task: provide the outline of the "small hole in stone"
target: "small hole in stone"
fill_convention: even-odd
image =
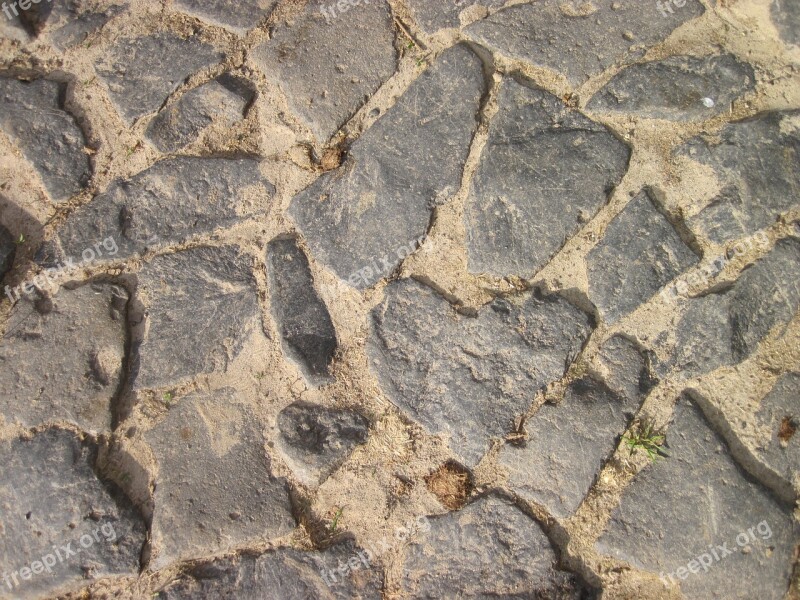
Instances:
[[[27,520],[30,520],[32,514],[33,513],[29,511],[25,516]]]
[[[783,418],[778,431],[778,437],[780,441],[786,443],[793,437],[797,430],[797,424],[789,415]]]
[[[464,505],[473,489],[473,483],[471,474],[467,469],[455,462],[449,461],[428,475],[425,479],[428,490],[436,496],[443,505],[452,510],[459,509]]]

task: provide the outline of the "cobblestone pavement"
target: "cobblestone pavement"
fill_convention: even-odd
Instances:
[[[422,598],[799,599],[800,371],[800,1],[784,0],[5,0],[0,28],[0,598],[197,599]]]

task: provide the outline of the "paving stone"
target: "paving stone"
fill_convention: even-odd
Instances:
[[[73,290],[63,289],[47,301],[34,292],[29,296],[23,294],[12,310],[6,335],[0,343],[0,386],[5,391],[0,397],[0,412],[7,420],[30,428],[45,423],[69,422],[87,431],[108,432],[112,422],[112,400],[118,392],[124,373],[126,333],[126,307],[129,293],[117,285],[92,283]]]
[[[89,156],[84,152],[85,138],[74,118],[64,110],[65,84],[39,79],[32,82],[26,82],[0,77],[0,126],[19,147],[25,157],[34,167],[39,174],[49,195],[54,202],[62,202],[81,190],[91,176]]]
[[[275,187],[260,174],[258,162],[254,160],[192,157],[177,157],[163,160],[128,180],[115,182],[107,191],[73,213],[58,234],[63,254],[74,257],[82,256],[87,247],[91,249],[96,243],[111,238],[101,257],[96,252],[94,260],[121,260],[151,249],[160,248],[185,242],[223,227],[231,226],[263,212],[255,209],[253,205],[273,196]]]
[[[652,370],[652,366],[655,361],[653,353],[644,349],[637,343],[620,334],[615,334],[600,347],[599,358],[605,370],[603,380],[609,388],[617,394],[629,399],[644,398],[656,384],[658,380]]]
[[[277,0],[175,0],[175,8],[213,24],[227,28],[241,35],[258,25],[260,21],[268,15],[277,3]]]
[[[790,484],[800,471],[800,436],[795,434],[800,426],[800,374],[790,373],[781,377],[767,396],[762,400],[760,408],[756,416],[759,423],[768,429],[770,436],[763,448],[759,453],[769,466]]]
[[[254,50],[254,56],[259,67],[282,87],[292,111],[298,115],[319,141],[326,141],[344,125],[373,93],[396,71],[396,58],[392,14],[385,0],[366,2],[350,8],[349,13],[326,21],[322,9],[334,6],[329,0],[308,2],[303,13],[293,18],[291,23],[277,26],[270,40]]]
[[[365,442],[368,436],[368,422],[364,417],[353,411],[328,408],[323,406],[302,402],[296,402],[282,410],[278,416],[279,435],[277,444],[293,471],[304,484],[312,486],[322,483],[329,476],[344,462],[356,446]]]
[[[631,151],[607,129],[569,108],[559,99],[540,89],[530,89],[507,77],[500,94],[498,115],[491,122],[489,138],[473,181],[465,213],[469,266],[470,271],[477,273],[485,272],[501,277],[511,275],[532,276],[606,203],[609,193],[625,174]]]
[[[427,33],[433,33],[443,28],[459,27],[460,23],[459,15],[465,10],[474,6],[480,6],[486,8],[498,8],[505,4],[507,0],[482,0],[478,1],[468,0],[448,0],[433,2],[426,0],[409,0],[408,4],[411,8],[416,23]]]
[[[249,337],[262,328],[257,288],[252,271],[252,258],[235,246],[201,247],[155,258],[141,269],[138,277],[139,283],[138,294],[147,312],[148,328],[138,350],[138,363],[134,366],[135,389],[173,387],[195,375],[227,370],[228,365],[238,356]]]
[[[683,121],[707,119],[729,110],[732,102],[755,87],[754,69],[749,65],[738,61],[733,55],[725,54],[719,56],[703,57],[681,56],[671,57],[664,60],[633,65],[618,74],[592,98],[586,108],[592,111],[626,113],[633,113],[647,118]]]
[[[588,377],[572,383],[559,405],[545,404],[525,425],[529,438],[524,447],[506,445],[500,452],[500,463],[509,470],[509,486],[524,498],[543,504],[557,518],[565,518],[574,513],[589,491],[606,460],[610,457],[641,403],[638,395],[631,398],[616,395],[602,383]]]
[[[687,599],[746,598],[782,599],[788,588],[795,545],[798,541],[788,507],[781,507],[764,489],[747,477],[731,458],[724,443],[710,427],[702,413],[691,401],[684,397],[678,401],[672,422],[666,434],[666,444],[670,456],[658,460],[641,471],[625,491],[606,531],[596,545],[599,551],[656,574],[669,581],[670,573]]]
[[[557,557],[549,540],[538,524],[505,500],[489,495],[459,511],[429,519],[430,531],[408,547],[402,578],[403,596],[424,599],[449,598],[535,598],[562,599],[582,597],[577,577],[557,569]]]
[[[773,22],[777,28],[782,38],[789,43],[800,46],[800,5],[790,0],[773,0],[771,3],[771,14]]]
[[[230,388],[206,394],[195,393],[177,400],[163,421],[145,434],[158,464],[158,472],[155,483],[152,535],[156,546],[162,548],[152,563],[157,569],[177,560],[225,551],[250,541],[276,538],[290,533],[295,526],[285,480],[272,476],[261,427],[248,410],[232,401],[237,392]]]
[[[125,121],[130,125],[140,117],[157,111],[171,94],[191,75],[222,60],[223,54],[209,45],[193,37],[183,39],[171,33],[162,32],[136,38],[124,38],[117,41],[95,64],[96,73],[107,85],[111,99]]]
[[[455,312],[448,302],[428,288],[410,279],[387,285],[385,301],[373,310],[371,334],[367,349],[371,365],[389,399],[430,433],[449,437],[451,451],[469,467],[474,466],[489,448],[491,438],[502,437],[512,430],[515,417],[527,411],[536,392],[561,377],[582,347],[591,330],[588,316],[557,296],[541,299],[532,294],[521,295],[515,304],[499,299],[480,310],[476,317],[462,316]]]
[[[30,439],[17,439],[1,442],[3,459],[0,463],[0,518],[0,554],[3,560],[3,585],[0,596],[22,600],[54,597],[57,593],[86,586],[91,580],[115,575],[138,576],[139,560],[147,532],[146,524],[127,499],[111,484],[100,481],[94,470],[97,448],[90,440],[83,441],[74,433],[58,429],[50,429],[36,434]],[[13,596],[5,596],[10,588]]]
[[[278,239],[269,243],[267,254],[272,311],[281,333],[285,351],[301,368],[308,379],[316,383],[330,381],[329,367],[337,349],[336,332],[326,306],[315,290],[314,283],[307,258],[294,239]]]
[[[41,2],[40,7],[48,6],[53,8],[46,20],[46,32],[50,41],[57,49],[62,50],[73,47],[83,42],[88,36],[102,28],[109,20],[123,12],[129,6],[127,1],[113,2],[115,3],[104,2],[102,6],[90,6],[81,0],[62,0],[62,2],[55,2],[49,3]]]
[[[649,193],[644,190],[628,204],[610,223],[603,238],[589,253],[586,260],[588,269],[590,297],[606,322],[613,323],[642,304],[667,283],[699,261],[699,257],[686,245],[668,220],[659,210]]]
[[[686,156],[713,169],[721,187],[720,193],[689,224],[716,243],[722,243],[751,234],[774,223],[778,215],[789,209],[800,205],[796,191],[800,185],[800,111],[766,113],[752,119],[729,124],[715,137],[717,141],[694,138],[675,152],[680,156]]]
[[[15,240],[10,231],[1,225],[0,226],[0,281],[1,283],[6,273],[12,268],[16,252],[16,245]]]
[[[378,256],[388,255],[385,273],[391,272],[403,260],[393,252],[427,233],[433,205],[446,199],[459,190],[463,167],[476,128],[479,103],[485,88],[481,60],[464,45],[459,45],[447,51],[410,86],[393,107],[354,143],[343,166],[324,175],[292,201],[289,212],[303,233],[315,257],[354,287],[363,288],[369,284],[357,273]]]
[[[654,46],[665,39],[679,26],[702,14],[705,10],[699,0],[688,0],[682,8],[666,3],[665,15],[660,14],[656,2],[642,2],[634,0],[596,0],[591,3],[571,4],[558,0],[545,0],[535,3],[512,6],[470,26],[466,34],[478,42],[513,58],[525,61],[536,66],[550,68],[563,74],[574,87],[617,63],[630,61],[644,54],[647,47]]]

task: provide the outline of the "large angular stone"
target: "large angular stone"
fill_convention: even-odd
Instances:
[[[225,551],[248,541],[280,537],[290,532],[295,526],[285,481],[272,476],[261,427],[247,409],[231,401],[237,392],[230,388],[207,394],[192,394],[178,400],[164,420],[145,434],[158,465],[155,487],[152,533],[155,546],[160,550],[152,565],[157,569],[177,560]]]
[[[534,3],[512,6],[470,26],[466,33],[480,43],[514,58],[558,71],[575,87],[619,62],[627,62],[643,54],[645,49],[664,40],[680,25],[702,14],[705,10],[699,0],[688,0],[681,8],[664,1],[667,9],[660,15],[655,2],[641,2],[637,0],[596,0],[590,3],[568,3],[561,0],[542,0]]]
[[[146,524],[128,500],[112,484],[102,482],[94,471],[97,449],[91,441],[83,441],[73,432],[50,428],[27,439],[17,439],[0,443],[3,459],[0,463],[0,554],[3,558],[3,583],[0,596],[22,600],[54,597],[59,593],[84,587],[93,579],[117,575],[136,577],[139,572],[139,562],[147,531]]]
[[[489,137],[473,182],[465,213],[470,271],[501,275],[533,276],[587,220],[591,219],[606,202],[609,194],[625,173],[631,150],[605,128],[564,105],[559,99],[540,89],[531,89],[507,77],[499,98],[499,113],[491,123]]]
[[[126,122],[130,125],[140,117],[158,110],[171,93],[175,91],[190,75],[221,60],[224,55],[211,46],[193,37],[183,39],[170,32],[160,32],[148,36],[120,39],[95,64],[96,72],[107,85],[111,99]]]
[[[368,434],[368,422],[364,417],[353,411],[327,408],[323,406],[302,402],[297,402],[283,409],[278,416],[279,435],[277,445],[298,478],[306,485],[316,485],[322,482],[342,464],[356,446],[366,441]]]
[[[41,79],[29,82],[0,78],[0,126],[20,148],[23,153],[39,174],[50,197],[55,202],[63,202],[81,190],[90,178],[90,163],[88,154],[84,153],[85,140],[84,135],[74,118],[64,110],[65,84]]]
[[[599,359],[603,369],[602,379],[612,391],[629,399],[644,398],[658,381],[651,369],[654,357],[653,353],[645,350],[637,343],[620,334],[615,334],[600,347]]]
[[[576,599],[582,597],[579,580],[575,575],[558,570],[556,554],[548,538],[539,525],[508,502],[495,496],[488,496],[473,503],[460,511],[429,519],[430,531],[419,540],[413,541],[407,551],[402,577],[404,597],[424,599],[451,598],[520,598]]]
[[[272,310],[275,319],[280,330],[286,353],[294,359],[311,381],[319,383],[329,380],[329,367],[337,349],[336,333],[326,306],[315,290],[314,283],[307,258],[294,239],[278,239],[269,243],[267,254]]]
[[[759,423],[769,431],[770,436],[759,453],[766,463],[790,485],[800,472],[800,436],[796,435],[800,424],[800,373],[788,373],[780,378],[768,395],[762,400],[760,408],[756,416]]]
[[[432,434],[440,434],[450,438],[450,449],[468,466],[475,466],[489,447],[491,438],[501,437],[512,430],[514,418],[527,410],[535,393],[563,375],[582,347],[591,330],[588,316],[557,296],[541,299],[532,294],[521,295],[514,304],[498,298],[474,317],[459,316],[448,303],[429,288],[409,279],[388,285],[384,302],[373,310],[371,334],[367,350],[373,370],[390,400]]]
[[[791,0],[773,0],[771,3],[771,17],[781,36],[786,42],[800,46],[800,4]]]
[[[0,281],[1,283],[6,273],[11,270],[16,253],[16,243],[11,233],[4,227],[0,224]]]
[[[122,287],[109,284],[92,283],[73,290],[62,289],[49,300],[37,299],[36,291],[30,296],[23,295],[12,311],[6,336],[0,344],[0,385],[4,391],[0,398],[0,412],[8,422],[15,422],[26,427],[34,427],[43,423],[70,422],[87,431],[108,432],[112,423],[112,399],[117,395],[124,373],[126,336],[126,310],[128,294]]]
[[[611,324],[647,300],[668,282],[699,261],[699,257],[686,245],[671,224],[659,210],[647,191],[643,191],[631,201],[609,225],[602,240],[589,253],[587,257],[590,296],[604,319]]]
[[[710,427],[700,410],[688,398],[681,398],[665,438],[670,457],[660,459],[640,472],[626,490],[604,534],[597,543],[598,550],[680,585],[682,592],[687,599],[730,598],[760,598],[778,600],[784,598],[792,571],[794,546],[798,541],[788,507],[782,507],[762,488],[745,475],[729,455],[727,447]]]
[[[93,242],[112,238],[118,251],[97,256],[94,260],[118,260],[127,258],[149,249],[179,244],[223,227],[231,226],[257,214],[254,205],[273,195],[275,187],[260,174],[258,161],[250,159],[233,159],[190,157],[177,157],[161,161],[130,179],[112,184],[108,190],[74,212],[59,232],[61,247],[67,256],[80,256],[87,247],[92,248]]]
[[[62,2],[41,2],[40,7],[52,7],[52,11],[47,17],[46,22],[45,33],[53,45],[60,50],[71,48],[84,41],[88,36],[102,28],[109,20],[125,11],[128,6],[127,0],[118,0],[92,5],[81,0],[62,0]]]
[[[459,27],[460,23],[459,15],[465,10],[474,6],[478,6],[486,8],[496,8],[504,5],[507,0],[449,0],[433,2],[429,0],[409,0],[408,4],[411,8],[415,21],[426,33],[433,33],[442,28]]]
[[[269,41],[255,49],[254,56],[261,69],[282,87],[291,108],[312,131],[319,141],[326,141],[348,121],[369,97],[394,73],[396,66],[396,55],[392,14],[385,0],[372,0],[351,8],[347,14],[325,21],[321,9],[328,7],[329,0],[308,3],[303,13],[293,18],[291,23],[277,26]]]
[[[176,0],[175,5],[178,9],[213,24],[227,28],[241,35],[258,25],[260,21],[268,15],[277,3],[277,0]]]
[[[134,370],[136,389],[174,386],[188,378],[201,374],[227,370],[228,364],[238,356],[248,338],[262,329],[257,289],[252,270],[252,259],[235,246],[224,246],[219,248],[200,247],[169,255],[157,257],[140,270],[138,294],[146,309],[148,324],[144,338],[138,348],[138,363]]]
[[[688,157],[712,168],[722,189],[705,209],[688,222],[715,243],[722,243],[751,234],[774,223],[779,214],[800,204],[797,191],[800,186],[800,111],[766,113],[749,120],[729,124],[711,140],[695,138],[677,150],[676,155]]]
[[[632,65],[618,74],[592,98],[587,106],[587,110],[604,112],[631,113],[647,118],[686,121],[710,118],[722,112],[727,112],[734,100],[755,87],[754,69],[749,65],[738,61],[732,54],[708,57],[677,56],[658,61]]]
[[[341,278],[360,288],[367,287],[367,283],[357,272],[377,256],[383,256],[409,244],[427,232],[433,205],[445,200],[459,189],[463,168],[477,124],[476,118],[480,100],[485,88],[481,60],[463,44],[447,51],[411,85],[390,111],[353,144],[346,162],[339,170],[327,173],[294,199],[289,211],[306,238],[316,259],[328,266]],[[403,260],[390,253],[386,272],[390,272]]]

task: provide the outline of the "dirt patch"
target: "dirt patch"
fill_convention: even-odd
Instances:
[[[454,462],[447,462],[429,475],[425,479],[428,490],[437,497],[444,506],[452,510],[460,509],[466,502],[473,488],[472,477],[468,470]]]
[[[789,440],[793,437],[797,429],[797,424],[789,415],[783,418],[778,431],[778,437],[782,445],[788,444]]]

